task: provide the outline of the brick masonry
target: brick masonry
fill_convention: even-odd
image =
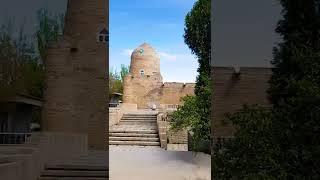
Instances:
[[[168,125],[167,135],[168,141],[168,143],[173,144],[188,144],[188,131],[186,130],[173,131],[170,129],[170,125]]]
[[[108,114],[107,103],[107,88],[108,53],[108,42],[97,42],[97,34],[104,28],[108,29],[108,10],[109,0],[69,0],[65,23],[65,28],[63,37],[49,48],[48,57],[46,63],[46,78],[47,87],[45,93],[45,100],[43,114],[43,126],[45,131],[72,133],[83,133],[88,135],[88,145],[90,149],[106,149],[108,128],[105,128],[108,121],[106,114]]]
[[[243,104],[258,104],[262,106],[269,107],[270,105],[268,100],[266,91],[269,86],[268,82],[271,76],[272,70],[268,68],[241,67],[239,76],[236,76],[232,67],[214,67],[212,71],[214,92],[212,98],[213,105],[212,108],[212,113],[213,123],[212,130],[214,137],[229,136],[233,135],[235,129],[230,125],[226,125],[222,122],[225,116],[225,113],[231,113],[235,112],[241,108]]]
[[[125,77],[124,84],[124,90],[123,101],[124,103],[137,104],[138,108],[146,108],[151,107],[154,103],[158,108],[162,104],[168,104],[177,105],[181,104],[181,98],[187,95],[194,95],[194,83],[190,83],[168,82],[163,83],[161,74],[160,69],[160,59],[158,55],[154,49],[148,44],[144,43],[134,50],[131,56],[130,73]],[[144,71],[142,76],[141,71]]]

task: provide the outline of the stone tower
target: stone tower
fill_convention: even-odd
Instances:
[[[160,74],[160,59],[157,53],[149,44],[145,43],[144,43],[134,50],[131,56],[130,73],[134,76],[138,77],[142,74],[147,75],[151,75]]]
[[[144,43],[134,50],[131,56],[130,73],[125,77],[124,84],[124,90],[123,103],[137,104],[138,108],[147,108],[153,105],[159,105],[159,89],[162,85],[162,77],[160,71],[160,60],[159,56],[155,50],[147,43]]]
[[[43,125],[44,130],[52,132],[77,133],[83,134],[88,136],[89,149],[106,149],[108,144],[107,139],[108,130],[107,125],[107,108],[107,89],[108,82],[107,78],[108,62],[108,0],[69,0],[65,22],[65,28],[63,37],[49,48],[48,55],[46,62],[46,81],[47,87],[45,91],[45,100],[43,112]]]

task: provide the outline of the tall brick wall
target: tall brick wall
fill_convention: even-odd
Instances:
[[[215,137],[224,136],[231,136],[234,132],[234,128],[229,125],[224,125],[222,122],[224,118],[225,113],[231,113],[235,112],[241,108],[243,104],[258,104],[266,107],[270,106],[267,96],[266,90],[267,90],[269,86],[268,82],[270,78],[272,73],[270,68],[258,68],[244,67],[240,68],[240,72],[239,76],[235,76],[233,68],[229,67],[214,67],[212,70],[214,92],[212,98],[213,105],[212,108],[212,114],[213,122],[212,131]]]
[[[45,101],[43,115],[45,130],[50,131],[72,133],[84,133],[88,135],[88,144],[90,149],[102,149],[106,148],[107,136],[106,128],[107,120],[106,116],[107,112],[107,85],[108,53],[107,44],[102,42],[97,42],[97,33],[104,28],[108,29],[108,0],[69,0],[65,24],[65,29],[63,38],[49,49],[49,55],[46,63],[47,73],[47,87],[45,93]]]
[[[128,103],[137,104],[139,108],[144,108],[151,107],[153,103],[159,107],[161,103],[162,104],[169,104],[178,105],[182,103],[181,98],[187,95],[194,95],[194,90],[195,84],[193,83],[183,84],[185,83],[166,82],[164,83],[154,80],[153,76],[147,77],[134,77],[129,75],[125,78],[124,87],[124,103]]]
[[[194,90],[195,84],[193,83],[189,83],[185,84],[183,83],[165,82],[161,88],[160,91],[160,103],[163,104],[173,104],[178,105],[176,104],[181,104],[181,98],[188,95],[194,95]]]

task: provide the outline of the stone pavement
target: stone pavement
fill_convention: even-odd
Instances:
[[[109,154],[110,158],[109,165],[109,177],[113,180],[210,180],[211,168],[211,159],[210,155],[199,153],[197,154],[190,152],[167,151],[159,147],[127,146],[109,146]]]

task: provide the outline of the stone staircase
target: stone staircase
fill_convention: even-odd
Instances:
[[[109,179],[108,162],[108,152],[90,152],[89,154],[85,154],[78,157],[74,159],[68,160],[64,162],[56,162],[50,163],[45,165],[45,169],[42,171],[40,176],[37,180],[104,180]]]
[[[64,179],[73,180],[100,180],[104,179],[104,180],[108,178],[108,172],[104,169],[97,167],[84,166],[70,165],[47,165],[38,180],[66,180]]]
[[[148,146],[160,146],[157,124],[157,114],[152,114],[148,113],[142,114],[136,114],[133,113],[129,114],[124,114],[122,118],[118,124],[114,126],[110,127],[109,134],[109,145],[125,145]]]

